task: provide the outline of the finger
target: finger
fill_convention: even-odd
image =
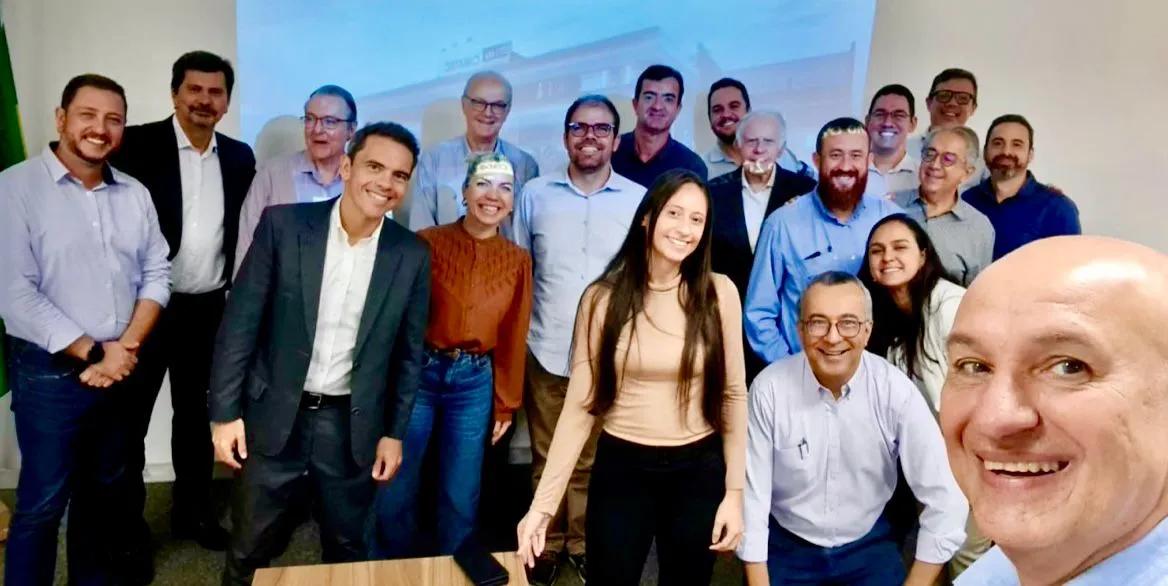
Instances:
[[[726,521],[720,518],[716,518],[711,540],[711,543],[718,543],[723,534],[726,525]]]
[[[372,473],[373,478],[377,481],[385,481],[384,469],[386,464],[383,457],[378,456],[374,463]]]
[[[241,459],[247,459],[248,457],[246,438],[245,433],[242,431],[235,436],[235,446]]]
[[[221,443],[216,445],[216,454],[219,461],[224,463],[234,470],[239,470],[241,466],[232,453],[231,445],[228,443]]]
[[[533,564],[534,562],[534,558],[539,557],[544,551],[546,544],[546,531],[541,528],[536,530],[534,537],[533,552]]]

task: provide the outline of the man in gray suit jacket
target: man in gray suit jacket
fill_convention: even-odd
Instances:
[[[376,483],[390,480],[401,461],[401,440],[414,400],[420,372],[430,289],[430,254],[423,240],[385,217],[405,196],[418,152],[417,142],[407,129],[392,123],[370,124],[356,134],[340,169],[345,186],[340,198],[318,203],[274,206],[264,211],[231,293],[218,334],[211,378],[210,413],[216,458],[240,471],[233,506],[233,533],[223,580],[224,585],[249,584],[256,569],[265,566],[282,550],[294,528],[289,513],[304,482],[317,503],[324,563],[357,561],[365,557],[364,526]]]

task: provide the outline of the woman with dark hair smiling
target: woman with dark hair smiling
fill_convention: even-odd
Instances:
[[[589,489],[586,528],[589,581],[607,586],[638,585],[650,546],[656,538],[662,584],[710,584],[716,551],[733,551],[741,538],[746,426],[745,378],[739,295],[730,279],[710,270],[709,195],[699,177],[687,171],[673,171],[659,177],[641,202],[626,240],[601,277],[584,292],[577,313],[570,380],[564,409],[556,428],[545,469],[530,510],[518,526],[519,555],[529,567],[543,550],[547,526],[565,491],[574,464],[597,418],[603,423]]]

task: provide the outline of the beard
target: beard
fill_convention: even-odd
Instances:
[[[992,173],[1000,174],[1008,178],[1016,176],[1019,173],[1025,171],[1025,167],[1015,155],[1007,154],[999,154],[989,161],[989,167]]]
[[[853,208],[858,204],[866,189],[868,180],[868,174],[866,168],[862,174],[858,171],[834,171],[818,183],[817,190],[826,207],[830,209],[844,209]],[[839,177],[854,177],[854,182],[850,188],[842,190],[836,188],[832,180]]]
[[[92,165],[99,166],[106,162],[111,151],[107,151],[100,157],[93,157],[87,154],[82,150],[80,142],[85,140],[90,137],[97,138],[105,140],[107,144],[111,144],[110,137],[98,134],[88,134],[78,139],[68,135],[62,137],[63,146],[76,157]]]

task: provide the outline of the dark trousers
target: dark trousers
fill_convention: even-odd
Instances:
[[[823,547],[813,544],[786,530],[771,517],[769,525],[768,569],[771,586],[900,586],[905,581],[906,573],[890,523],[882,515],[867,534],[854,542],[836,547]]]
[[[365,560],[366,556],[364,533],[374,491],[371,466],[357,466],[352,456],[349,403],[344,401],[314,409],[301,408],[286,446],[278,456],[267,456],[251,449],[235,485],[232,507],[232,542],[227,554],[223,585],[250,586],[255,570],[270,565],[272,559],[284,551],[300,518],[294,512],[310,497],[319,527],[323,563],[342,563]],[[262,425],[264,422],[249,422],[248,425]]]
[[[6,547],[4,582],[12,586],[50,586],[54,581],[60,523],[68,505],[70,511],[67,532],[67,563],[70,585],[101,585],[111,583],[113,546],[120,538],[116,531],[126,523],[121,517],[119,484],[124,470],[123,424],[118,402],[125,389],[119,384],[104,390],[85,387],[77,378],[83,369],[18,338],[6,337],[16,435],[22,458],[14,509]]]
[[[609,586],[638,585],[651,544],[656,538],[661,584],[709,586],[716,554],[709,550],[716,512],[725,494],[725,465],[720,436],[716,434],[687,445],[675,447],[647,446],[625,441],[601,432],[589,489],[586,528],[589,582]]]
[[[223,289],[209,293],[193,295],[173,293],[156,327],[140,351],[139,363],[130,382],[136,389],[128,411],[127,473],[125,480],[129,515],[138,518],[139,531],[143,531],[142,539],[148,539],[149,531],[142,517],[146,493],[142,472],[145,462],[145,440],[164,375],[169,370],[173,412],[171,446],[174,471],[172,518],[173,524],[192,523],[213,517],[211,490],[214,465],[214,455],[210,434],[208,408],[209,375],[215,335],[223,314],[225,299]]]
[[[453,358],[436,353],[426,352],[420,384],[403,441],[403,458],[401,467],[393,479],[379,488],[375,501],[374,529],[369,537],[370,556],[375,559],[396,559],[421,555],[415,548],[417,498],[422,484],[422,466],[432,434],[437,448],[437,513],[438,555],[451,555],[474,529],[477,516],[484,457],[493,406],[494,391],[491,357],[464,355]]]

